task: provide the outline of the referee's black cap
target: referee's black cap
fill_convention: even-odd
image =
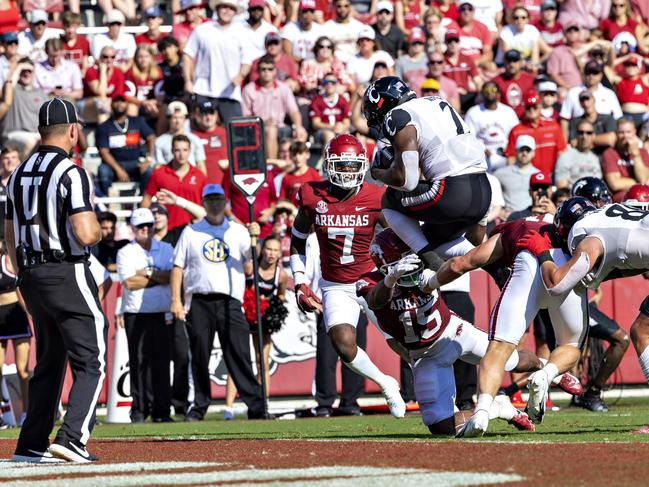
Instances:
[[[75,107],[70,101],[60,98],[52,98],[40,107],[39,116],[39,127],[45,127],[53,125],[78,123],[78,119]]]

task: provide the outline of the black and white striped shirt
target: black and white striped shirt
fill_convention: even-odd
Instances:
[[[88,249],[80,244],[73,233],[68,217],[79,212],[92,211],[91,195],[93,190],[92,183],[86,171],[73,163],[62,149],[52,146],[42,146],[14,171],[9,180],[7,187],[6,218],[13,221],[16,246],[22,243],[32,251],[63,250],[69,256],[81,256],[88,253]]]

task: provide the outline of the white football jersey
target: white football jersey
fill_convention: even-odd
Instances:
[[[604,255],[585,280],[584,284],[592,288],[597,288],[612,270],[617,269],[640,270],[649,269],[649,212],[621,204],[611,204],[588,214],[575,223],[568,237],[568,247],[573,254],[577,246],[585,237],[593,236],[600,240],[604,249]]]
[[[487,166],[484,152],[485,148],[482,142],[478,140],[455,110],[444,98],[433,96],[413,99],[392,109],[387,115],[383,123],[383,133],[391,142],[396,132],[409,125],[414,126],[417,132],[420,171],[425,180],[431,182],[440,180],[446,177],[472,173],[486,172]]]

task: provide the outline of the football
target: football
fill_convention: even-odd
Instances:
[[[384,145],[376,150],[372,163],[372,166],[382,169],[386,169],[391,166],[395,156],[395,152],[393,146],[389,145]]]

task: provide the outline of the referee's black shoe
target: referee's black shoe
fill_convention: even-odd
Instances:
[[[76,440],[57,437],[49,448],[49,452],[55,457],[74,463],[89,463],[98,460],[98,457],[88,452],[84,444]]]
[[[55,457],[48,451],[42,451],[30,449],[17,449],[14,454],[11,460],[13,462],[46,464],[65,463],[65,460]]]

